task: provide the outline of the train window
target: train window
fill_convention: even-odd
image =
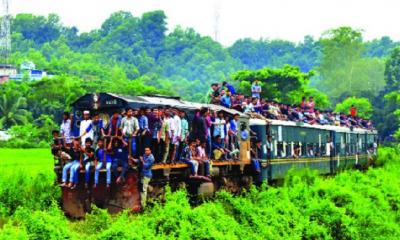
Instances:
[[[77,118],[81,118],[82,116],[82,111],[78,110],[76,112],[75,110],[75,115]]]
[[[308,146],[308,144],[304,142],[303,143],[299,143],[301,147],[301,152],[300,150],[301,156],[306,157],[308,156],[307,152]]]
[[[326,154],[326,143],[322,143],[319,150],[320,156],[325,156]]]
[[[278,142],[277,145],[277,156],[275,157],[280,158],[284,157],[284,143],[282,142]]]

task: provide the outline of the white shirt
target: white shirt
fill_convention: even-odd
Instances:
[[[216,137],[218,134],[223,139],[225,138],[225,134],[224,127],[226,123],[224,119],[216,118],[214,122],[215,126],[214,124],[214,135],[212,136]]]
[[[84,145],[87,138],[91,138],[93,141],[93,129],[91,128],[89,132],[86,133],[86,130],[92,123],[92,120],[88,119],[90,120],[82,120],[80,124],[80,136],[82,136],[85,132],[86,134],[82,137],[81,141],[82,145]]]
[[[252,97],[255,97],[260,98],[261,88],[261,87],[262,86],[253,84],[251,88],[252,93]]]
[[[176,130],[174,118],[168,118],[167,121],[168,121],[169,129],[169,137],[171,138],[175,137],[173,136],[175,133],[175,128]]]
[[[334,148],[333,143],[334,142],[328,142],[326,145],[326,154],[327,156],[331,156],[331,150],[333,150],[333,146]]]
[[[174,136],[179,137],[181,136],[182,131],[182,127],[181,118],[177,115],[175,115],[173,119],[174,121],[175,128],[174,131]]]
[[[65,137],[66,141],[66,143],[70,143],[72,142],[71,139],[71,121],[72,120],[68,119],[65,121],[63,120],[60,126],[60,128],[61,136]]]

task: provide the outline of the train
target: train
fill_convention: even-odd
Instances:
[[[247,144],[240,144],[240,158],[236,161],[221,161],[211,160],[211,181],[190,178],[190,172],[186,164],[154,164],[152,168],[153,176],[148,188],[148,199],[162,199],[168,186],[172,191],[182,188],[186,188],[191,196],[211,196],[217,191],[223,189],[234,193],[238,193],[254,184],[269,183],[283,179],[290,168],[300,169],[305,168],[315,169],[321,174],[334,174],[346,168],[361,167],[368,167],[375,154],[378,138],[377,131],[357,128],[352,128],[328,125],[312,125],[297,122],[273,120],[251,114],[246,114],[219,105],[199,103],[184,101],[177,97],[171,97],[154,95],[148,96],[128,96],[109,93],[89,93],[82,96],[72,103],[73,126],[72,130],[75,136],[79,136],[79,126],[85,110],[99,113],[104,122],[109,121],[109,116],[116,111],[120,111],[129,107],[134,108],[167,106],[177,108],[186,112],[189,120],[193,119],[195,112],[204,107],[208,108],[214,111],[222,111],[231,116],[238,114],[240,118],[240,122],[246,125],[252,134],[252,138],[261,141],[262,147],[260,162],[261,170],[256,175],[251,163],[251,149],[253,145],[250,138]],[[100,183],[96,189],[87,189],[83,186],[84,172],[80,171],[78,187],[74,189],[62,187],[61,206],[66,215],[76,218],[82,218],[90,210],[92,205],[107,209],[111,213],[116,213],[123,210],[138,211],[140,207],[139,173],[135,166],[130,166],[126,174],[126,180],[123,185],[112,184],[111,188],[106,188],[104,172],[100,173]],[[56,182],[60,185],[63,165],[63,161],[59,157],[55,157],[54,170],[57,176]],[[273,151],[267,154],[267,136],[271,136],[271,141]],[[331,152],[328,148],[328,143],[334,145]]]

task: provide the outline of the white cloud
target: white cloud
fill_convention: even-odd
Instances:
[[[170,29],[177,25],[192,27],[197,31],[204,35],[214,36],[216,9],[219,9],[218,40],[225,45],[231,45],[236,39],[248,37],[253,38],[285,39],[293,41],[301,41],[305,35],[311,35],[317,38],[328,29],[344,25],[364,29],[364,38],[368,39],[377,38],[387,35],[396,40],[400,40],[400,33],[397,29],[400,18],[400,1],[392,0],[292,0],[158,0],[11,0],[10,10],[13,15],[23,12],[44,15],[51,13],[57,13],[65,25],[76,26],[83,32],[100,27],[102,23],[111,13],[119,10],[130,11],[133,15],[138,16],[145,12],[160,9],[165,11]]]

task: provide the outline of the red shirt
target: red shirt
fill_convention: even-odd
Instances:
[[[356,107],[351,107],[350,111],[350,115],[353,117],[355,117],[357,115],[357,111]]]

